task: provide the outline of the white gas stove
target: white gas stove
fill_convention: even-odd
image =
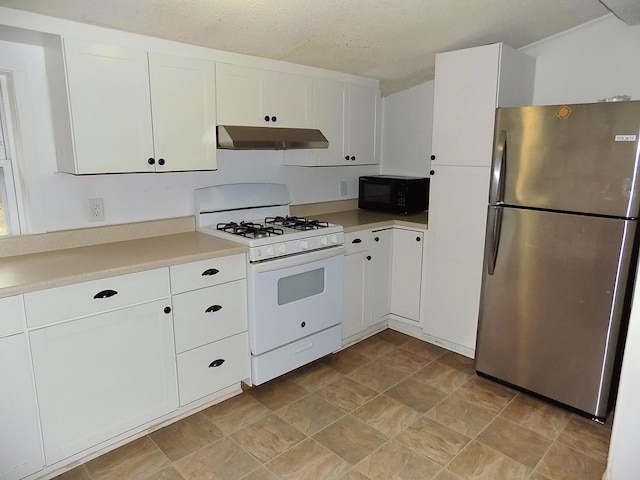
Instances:
[[[286,185],[265,183],[245,183],[209,187],[195,190],[196,222],[198,231],[248,246],[247,284],[248,302],[248,319],[252,369],[251,380],[253,384],[260,384],[339,349],[341,345],[341,333],[343,294],[344,235],[342,226],[288,215],[290,199]]]

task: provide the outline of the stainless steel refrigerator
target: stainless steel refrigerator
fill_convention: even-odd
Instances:
[[[636,234],[639,205],[639,171],[640,101],[614,103],[602,103],[497,109],[495,138],[488,212],[483,281],[476,352],[476,370],[480,373],[566,405],[597,418],[607,416],[619,334],[624,333],[637,256]]]

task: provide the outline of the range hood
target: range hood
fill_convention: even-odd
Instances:
[[[217,126],[218,148],[238,150],[273,150],[296,149],[328,148],[329,143],[319,129],[282,128],[243,126]]]

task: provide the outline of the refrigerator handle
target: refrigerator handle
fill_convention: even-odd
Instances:
[[[507,134],[507,130],[501,130],[496,136],[493,153],[491,179],[489,199],[489,204],[495,205],[503,201],[504,191],[503,178],[506,153]]]
[[[488,208],[487,228],[486,235],[485,250],[487,265],[487,272],[490,276],[494,274],[500,240],[503,215],[503,207],[491,205]]]

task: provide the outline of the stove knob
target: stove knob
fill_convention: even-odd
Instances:
[[[336,244],[338,243],[338,240],[337,235],[333,234],[330,237],[330,239],[331,243]]]
[[[300,244],[300,245],[303,250],[307,250],[309,247],[308,242],[306,240],[302,240]]]
[[[267,255],[272,256],[275,254],[275,251],[273,246],[268,246],[266,250]]]
[[[280,246],[279,244],[278,250],[281,254],[285,254],[287,251],[286,246],[285,244],[281,244]]]
[[[322,236],[320,240],[321,245],[326,246],[328,245],[328,240],[326,236]]]

